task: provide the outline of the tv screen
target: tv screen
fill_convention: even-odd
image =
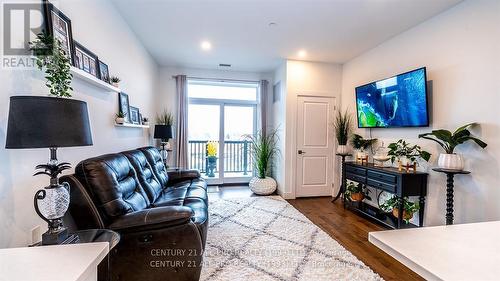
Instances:
[[[358,128],[376,128],[399,127],[422,127],[429,126],[426,77],[426,68],[424,67],[389,78],[367,84],[356,88],[356,97],[358,124]]]

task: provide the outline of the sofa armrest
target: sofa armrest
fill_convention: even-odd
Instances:
[[[118,218],[107,227],[112,230],[123,232],[132,231],[140,231],[154,229],[159,229],[189,223],[194,213],[191,208],[182,206],[167,206],[165,207],[157,207],[129,213]]]
[[[190,170],[178,169],[180,170],[172,171],[168,171],[168,179],[169,177],[168,183],[172,183],[179,182],[185,180],[189,180],[201,178],[201,173],[197,170]]]

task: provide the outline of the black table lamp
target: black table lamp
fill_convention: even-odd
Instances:
[[[58,176],[62,171],[70,168],[70,163],[58,163],[57,156],[57,147],[92,146],[92,139],[88,115],[87,104],[81,101],[63,98],[32,96],[12,96],[10,102],[6,145],[7,149],[50,148],[50,159],[47,164],[35,166],[39,170],[35,175],[45,174],[50,176],[50,185],[36,192],[34,200],[35,209],[38,215],[48,223],[48,230],[42,236],[42,245],[69,243],[78,238],[73,236],[68,237],[68,230],[63,226],[62,219],[69,206],[69,185],[65,183],[59,184]]]
[[[161,147],[162,147],[160,151],[162,158],[166,166],[167,161],[167,157],[168,155],[165,146],[167,144],[168,140],[172,138],[173,136],[172,126],[170,125],[155,125],[154,134],[154,138],[156,139],[160,139],[161,143]]]

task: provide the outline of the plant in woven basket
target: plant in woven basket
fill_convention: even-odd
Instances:
[[[420,208],[419,204],[420,203],[416,202],[409,201],[408,197],[405,197],[401,199],[395,195],[393,195],[393,196],[382,204],[380,206],[381,209],[386,212],[392,212],[393,216],[398,217],[399,215],[399,204],[400,200],[403,200],[403,220],[407,223],[409,223],[415,212],[417,212]]]
[[[345,194],[345,198],[349,200],[357,202],[361,201],[364,199],[372,200],[371,199],[370,195],[369,197],[370,190],[364,186],[360,183],[355,183],[351,181],[349,181],[346,188]]]

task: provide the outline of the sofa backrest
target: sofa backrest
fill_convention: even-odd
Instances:
[[[106,224],[115,218],[131,212],[138,211],[149,207],[151,203],[147,195],[140,184],[135,170],[125,155],[121,154],[109,154],[85,160],[79,163],[75,169],[75,177],[82,183],[89,193],[102,216]]]
[[[153,171],[153,172],[163,188],[165,188],[169,179],[168,176],[167,171],[162,158],[157,148],[149,146],[149,147],[138,148],[142,152],[143,152],[151,167]]]
[[[139,181],[144,190],[147,195],[150,202],[155,202],[160,195],[163,189],[162,185],[156,177],[153,171],[151,166],[143,152],[139,150],[132,150],[126,151],[121,153],[126,156],[132,165],[136,172]]]

